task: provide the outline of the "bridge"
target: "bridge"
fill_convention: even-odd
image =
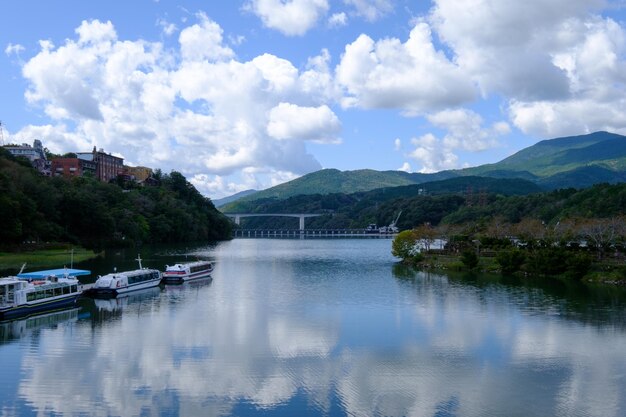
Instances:
[[[249,238],[293,238],[297,237],[302,238],[381,238],[391,239],[397,235],[393,233],[376,233],[366,229],[308,229],[304,230],[292,229],[238,229],[233,231],[234,237]]]
[[[305,219],[308,218],[322,216],[322,214],[311,214],[289,213],[226,213],[222,213],[225,215],[235,220],[235,224],[240,225],[241,218],[250,217],[292,217],[299,218],[299,230],[304,232],[305,228]]]

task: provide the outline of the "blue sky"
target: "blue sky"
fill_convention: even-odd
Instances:
[[[0,110],[5,142],[29,142],[40,138],[52,152],[85,151],[95,146],[124,157],[128,164],[180,171],[203,193],[216,199],[248,188],[265,188],[322,168],[396,170],[429,172],[495,162],[542,139],[606,130],[626,135],[626,3],[622,0],[349,0],[135,1],[23,0],[4,4],[0,32]]]

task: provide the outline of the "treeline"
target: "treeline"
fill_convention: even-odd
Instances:
[[[0,147],[0,245],[6,249],[14,248],[26,242],[70,242],[90,248],[101,248],[111,246],[125,246],[146,243],[222,240],[231,237],[231,222],[217,211],[210,200],[202,195],[178,172],[163,174],[157,169],[160,185],[141,187],[131,184],[110,184],[101,182],[93,178],[81,177],[68,179],[60,177],[48,178],[40,176],[27,161],[16,158]]]
[[[500,215],[489,220],[476,223],[431,225],[426,224],[398,233],[392,244],[392,254],[409,264],[431,267],[443,266],[440,256],[452,255],[460,261],[456,268],[474,269],[479,267],[483,270],[508,274],[519,273],[546,276],[562,275],[571,278],[626,283],[626,268],[623,263],[626,253],[626,216],[619,215],[606,218],[594,218],[570,217],[551,224],[532,218],[525,218],[517,223],[509,223]]]
[[[240,208],[241,212],[268,213],[321,213],[325,215],[306,220],[306,228],[363,228],[372,223],[387,225],[403,210],[397,225],[401,231],[427,223],[432,225],[445,224],[485,223],[498,216],[510,223],[518,223],[526,218],[536,219],[547,224],[554,224],[567,218],[577,217],[586,218],[605,218],[626,213],[626,184],[600,184],[583,190],[567,189],[548,192],[533,192],[524,180],[498,180],[473,177],[462,181],[470,181],[462,186],[458,179],[443,181],[425,195],[422,186],[397,187],[352,194],[304,195],[293,197],[284,200],[268,199],[243,203]],[[297,219],[271,218],[244,219],[243,228],[298,228]]]

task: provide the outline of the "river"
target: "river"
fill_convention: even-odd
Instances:
[[[165,264],[198,257],[216,261],[213,279],[163,287],[112,300],[80,299],[78,309],[0,324],[0,415],[7,416],[423,416],[435,417],[470,416],[626,416],[626,296],[623,288],[591,288],[557,281],[533,283],[483,276],[460,276],[418,272],[399,267],[390,253],[390,239],[238,239],[207,247],[142,250],[143,265],[163,269]],[[104,258],[79,265],[98,274],[134,268],[135,251],[112,251]]]

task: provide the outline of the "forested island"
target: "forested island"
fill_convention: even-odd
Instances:
[[[26,247],[34,247],[50,242],[65,242],[93,249],[98,249],[152,243],[168,243],[198,241],[211,241],[229,239],[231,235],[231,222],[217,210],[209,199],[201,195],[181,173],[174,171],[168,174],[157,170],[155,174],[158,185],[140,187],[133,182],[115,183],[105,183],[89,177],[64,178],[60,177],[42,177],[27,161],[14,157],[0,147],[0,249],[11,251]]]

